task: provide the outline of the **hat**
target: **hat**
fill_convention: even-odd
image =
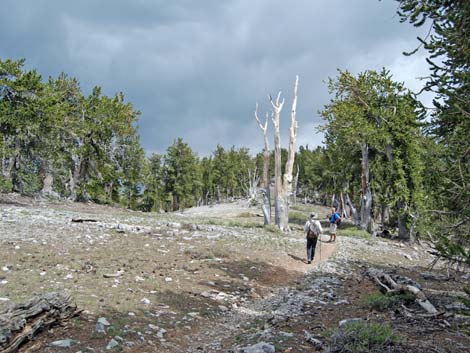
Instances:
[[[310,214],[310,218],[317,218],[317,214],[313,212],[311,213]]]

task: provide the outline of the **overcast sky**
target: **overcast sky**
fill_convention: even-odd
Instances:
[[[26,58],[28,68],[36,68],[43,77],[56,76],[62,71],[79,79],[83,90],[88,94],[93,86],[100,85],[108,96],[121,90],[141,113],[139,128],[142,143],[147,152],[162,152],[179,136],[201,155],[209,154],[219,143],[225,146],[247,146],[255,153],[262,148],[262,136],[253,117],[255,102],[259,102],[262,116],[270,108],[267,96],[282,91],[287,100],[280,123],[285,138],[287,134],[295,74],[300,76],[298,109],[299,131],[298,144],[313,146],[321,144],[322,136],[314,130],[321,120],[317,113],[329,99],[325,81],[336,74],[337,68],[350,70],[355,73],[368,69],[390,68],[396,80],[403,81],[413,90],[418,90],[423,83],[416,79],[428,74],[423,52],[405,58],[401,52],[414,49],[417,44],[416,37],[420,32],[408,24],[400,24],[395,12],[397,3],[392,0],[173,0],[2,0],[2,10],[0,14],[0,58]]]

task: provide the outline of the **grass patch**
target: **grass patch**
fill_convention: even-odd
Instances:
[[[414,296],[410,293],[394,294],[396,295],[385,294],[385,295],[379,292],[378,293],[374,293],[368,296],[364,300],[364,305],[369,308],[379,311],[384,311],[396,308],[402,304],[409,304],[414,302]]]
[[[342,224],[338,228],[338,234],[342,236],[347,236],[359,238],[364,239],[371,239],[371,235],[366,231],[355,227],[349,227],[345,229],[344,229]]]
[[[403,338],[398,334],[394,332],[390,325],[386,325],[374,323],[370,323],[363,321],[359,321],[357,322],[352,322],[344,325],[335,330],[331,338],[332,340],[331,351],[338,353],[351,353],[374,352],[381,353],[391,351],[391,347],[404,341]]]
[[[288,215],[289,219],[289,223],[300,224],[306,224],[304,223],[308,220],[308,216],[303,213],[296,211],[290,211]]]
[[[254,214],[250,212],[243,212],[241,213],[240,213],[235,217],[240,218],[247,218],[256,217],[256,214]]]

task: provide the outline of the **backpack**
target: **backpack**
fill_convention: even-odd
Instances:
[[[307,232],[307,237],[311,239],[314,239],[318,237],[320,233],[320,231],[318,227],[316,226],[315,222],[310,222],[309,228]]]
[[[335,214],[338,214],[338,218],[336,222],[337,227],[339,227],[341,225],[342,221],[341,215],[340,217],[338,213]]]

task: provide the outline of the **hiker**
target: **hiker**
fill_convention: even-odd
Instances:
[[[336,207],[332,207],[331,209],[331,213],[329,217],[330,225],[330,237],[329,242],[333,242],[336,241],[336,237],[337,227],[341,219],[340,215],[336,212]]]
[[[317,215],[314,213],[310,213],[310,219],[306,223],[304,229],[306,233],[307,245],[307,264],[311,264],[313,260],[315,254],[315,250],[318,238],[322,231],[321,223],[317,219]]]

